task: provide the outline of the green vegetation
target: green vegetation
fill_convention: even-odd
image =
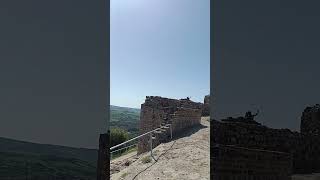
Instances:
[[[140,109],[130,108],[125,107],[113,106],[111,104],[110,109],[111,116],[110,123],[110,128],[111,147],[115,145],[119,144],[127,140],[137,136],[139,133],[139,129],[138,125],[140,118]],[[133,146],[135,147],[129,147],[126,151],[126,149],[121,150],[112,154],[112,159],[114,159],[121,156],[137,150],[137,147]]]
[[[122,174],[121,177],[122,178],[124,178],[129,174],[126,172]]]
[[[92,149],[74,148],[60,146],[40,144],[25,142],[4,138],[0,138],[0,179],[5,179],[9,178],[14,179],[26,179],[27,174],[29,179],[77,179],[90,180],[96,179],[96,166],[97,150]]]
[[[135,146],[136,147],[131,147],[126,150],[120,151],[112,154],[112,159],[111,157],[112,160],[122,156],[128,154],[132,152],[137,151],[137,147]]]
[[[129,136],[127,131],[123,129],[119,128],[112,128],[110,132],[111,143],[111,147],[121,143],[124,142],[129,139]]]
[[[128,132],[126,130],[119,128],[112,128],[110,132],[111,143],[111,147],[119,144],[128,140],[129,138]],[[123,149],[119,151],[112,153],[112,157],[110,158],[114,159],[121,156],[137,150],[136,146],[132,146],[134,147],[130,147],[127,149]]]
[[[20,179],[24,178],[28,175],[28,179],[48,179],[54,177],[58,179],[60,178],[75,179],[95,179],[95,175],[96,167],[91,165],[87,162],[76,159],[70,158],[63,158],[52,156],[46,156],[25,154],[9,153],[0,152],[0,179],[4,179],[9,177],[13,179]]]
[[[96,165],[98,152],[97,149],[76,148],[56,145],[42,144],[28,142],[10,139],[8,138],[4,138],[0,137],[0,152],[10,152],[20,154],[42,155],[50,156],[54,156],[66,158],[72,158],[81,160],[86,161],[93,165]]]
[[[141,160],[143,164],[150,163],[152,161],[150,157],[151,156],[146,156],[141,159]]]
[[[139,129],[138,125],[140,118],[140,109],[131,108],[114,106],[111,105],[110,108],[111,119],[110,120],[110,128],[120,128],[126,130],[128,133],[130,138],[137,136],[139,133]]]
[[[97,149],[74,148],[62,146],[43,144],[32,143],[10,139],[0,137],[0,179],[26,179],[26,175],[30,179],[38,180],[47,179],[90,180],[96,179]],[[110,110],[111,114],[111,131],[112,145],[118,144],[138,135],[138,124],[140,117],[140,109],[111,106]],[[125,151],[119,152],[114,154],[113,158],[135,151],[136,151],[136,147],[132,147]]]

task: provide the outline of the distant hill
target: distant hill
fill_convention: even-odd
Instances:
[[[116,111],[128,112],[139,113],[140,115],[140,109],[138,108],[122,107],[118,106],[110,105],[110,110],[113,111],[113,110]]]
[[[111,116],[110,123],[110,128],[117,127],[124,129],[128,131],[132,137],[138,135],[139,131],[140,110],[141,109],[134,108],[122,107],[110,105],[110,112]]]
[[[96,179],[96,168],[97,150],[93,149],[75,148],[54,145],[40,144],[21,141],[5,138],[0,138],[0,179],[4,179],[9,177],[13,179],[25,179],[26,173],[31,177],[35,179],[61,178],[74,179]]]
[[[0,179],[9,179],[18,180],[26,179],[26,175],[30,179],[66,179],[71,180],[75,179],[80,180],[92,180],[96,179],[97,150],[95,149],[75,148],[63,146],[45,144],[41,144],[22,141],[5,138],[0,137]],[[111,117],[110,126],[126,129],[132,137],[138,135],[138,125],[140,118],[140,110],[141,109],[115,106],[110,106]]]

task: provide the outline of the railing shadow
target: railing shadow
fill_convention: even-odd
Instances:
[[[186,128],[177,132],[173,135],[172,140],[180,139],[181,138],[190,136],[196,133],[200,130],[203,129],[208,128],[210,127],[200,124],[193,127],[189,128]]]

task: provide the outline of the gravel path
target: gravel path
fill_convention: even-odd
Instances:
[[[155,158],[157,161],[152,160],[147,163],[142,161],[142,159],[150,159],[150,152],[141,155],[137,157],[131,158],[121,162],[114,161],[111,165],[111,169],[117,169],[117,171],[112,171],[111,179],[114,180],[186,180],[209,180],[209,166],[210,162],[209,158],[210,154],[209,147],[209,138],[210,126],[207,118],[202,118],[201,123],[201,127],[196,127],[188,131],[181,137],[170,142],[161,144],[154,149]]]

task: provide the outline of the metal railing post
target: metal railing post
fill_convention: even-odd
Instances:
[[[117,145],[110,148],[110,151],[117,148],[117,147],[121,147],[123,145],[128,143],[132,141],[140,138],[149,134],[153,132],[161,129],[162,128],[159,128],[152,130],[136,137],[122,143]]]
[[[110,155],[111,159],[113,158],[113,154],[116,152],[120,151],[121,153],[121,150],[125,149],[125,152],[127,152],[129,148],[129,147],[133,146],[137,146],[137,144],[132,145],[121,148],[119,147],[124,146],[122,145],[128,144],[128,143],[143,137],[148,135],[149,133],[150,137],[150,152],[152,157],[156,162],[156,160],[153,156],[153,151],[152,153],[153,145],[153,139],[156,139],[156,137],[153,137],[153,133],[160,130],[163,131],[165,129],[169,128],[168,126],[170,126],[170,132],[171,138],[172,140],[172,124],[167,124],[163,126],[161,125],[160,127],[153,130],[147,132],[131,139],[114,146],[110,148]],[[121,149],[119,149],[115,150],[117,147]]]
[[[150,133],[150,147],[151,151],[150,149],[151,155],[151,157],[153,157],[152,150],[152,133]]]

